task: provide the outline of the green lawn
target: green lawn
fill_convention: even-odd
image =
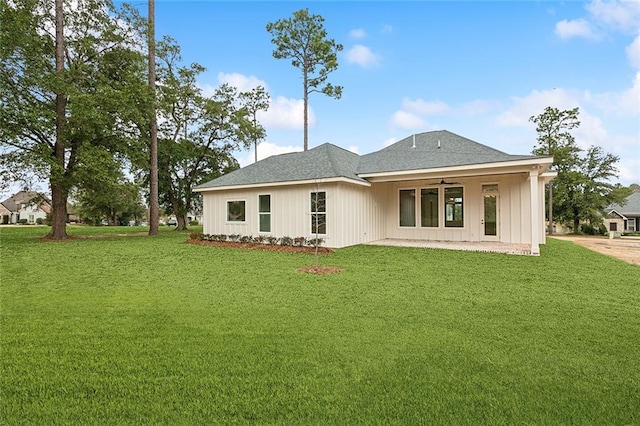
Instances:
[[[210,424],[219,423],[302,424],[640,424],[640,268],[595,253],[566,241],[550,240],[540,258],[426,249],[361,246],[337,250],[321,259],[322,264],[346,268],[344,273],[324,277],[296,272],[296,268],[313,263],[310,255],[250,251],[185,244],[186,234],[165,230],[157,237],[136,236],[43,243],[38,239],[47,228],[1,228],[0,381],[0,424]],[[70,229],[71,234],[134,232],[141,228],[77,228]]]

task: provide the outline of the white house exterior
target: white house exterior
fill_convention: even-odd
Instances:
[[[548,170],[552,163],[551,157],[509,155],[446,131],[437,131],[413,135],[377,152],[361,156],[330,144],[324,144],[308,151],[270,157],[199,186],[195,190],[203,194],[203,233],[210,234],[266,235],[313,238],[318,233],[328,247],[337,248],[385,239],[401,239],[447,241],[487,241],[529,244],[533,255],[539,254],[539,245],[545,242],[544,217],[544,185],[556,175]]]
[[[3,209],[0,223],[9,223],[16,224],[23,220],[30,224],[34,224],[39,219],[45,220],[47,215],[51,210],[51,204],[49,199],[44,194],[33,191],[20,191],[1,202]]]

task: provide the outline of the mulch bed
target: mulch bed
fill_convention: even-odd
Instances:
[[[272,251],[278,252],[314,254],[315,250],[315,247],[303,246],[286,246],[270,244],[245,243],[225,241],[208,241],[189,239],[188,238],[187,243],[201,245],[210,246],[225,247],[251,250]],[[320,247],[318,249],[318,254],[329,254],[333,252],[332,248]]]

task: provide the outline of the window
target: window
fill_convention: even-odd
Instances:
[[[270,199],[270,195],[259,195],[259,232],[263,232],[266,233],[271,232],[271,220]]]
[[[311,230],[312,234],[326,234],[326,192],[311,192]]]
[[[431,188],[427,189],[421,189],[421,227],[438,227],[439,222],[438,219],[438,214],[439,210],[438,205],[439,192],[437,188]]]
[[[609,225],[610,226],[609,230],[613,232],[616,232],[617,230],[617,222],[610,222]]]
[[[227,220],[231,222],[245,222],[245,201],[227,201]]]
[[[445,227],[464,227],[463,214],[463,187],[448,187],[444,189],[445,201]]]
[[[627,231],[634,232],[636,231],[636,218],[628,218],[627,223]]]
[[[399,197],[400,227],[414,227],[416,223],[415,206],[415,196],[416,192],[414,188],[409,190],[400,190]]]

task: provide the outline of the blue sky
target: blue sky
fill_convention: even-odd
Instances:
[[[156,0],[156,36],[171,35],[180,44],[185,62],[197,62],[208,69],[198,82],[207,94],[224,81],[246,90],[261,83],[271,95],[271,109],[260,117],[268,136],[258,149],[259,158],[302,149],[302,74],[287,61],[273,59],[271,38],[265,27],[269,22],[291,17],[293,12],[303,8],[324,17],[327,34],[345,47],[338,57],[339,67],[329,78],[332,83],[344,86],[342,99],[337,100],[313,93],[310,98],[309,147],[329,142],[364,155],[417,132],[445,129],[512,154],[529,154],[536,143],[535,126],[527,120],[550,106],[562,109],[580,107],[581,127],[573,132],[580,147],[596,145],[622,158],[618,164],[621,184],[640,183],[640,1],[465,1],[309,1],[249,2]],[[235,153],[242,166],[253,162],[253,150]],[[146,13],[146,0],[132,3]]]

